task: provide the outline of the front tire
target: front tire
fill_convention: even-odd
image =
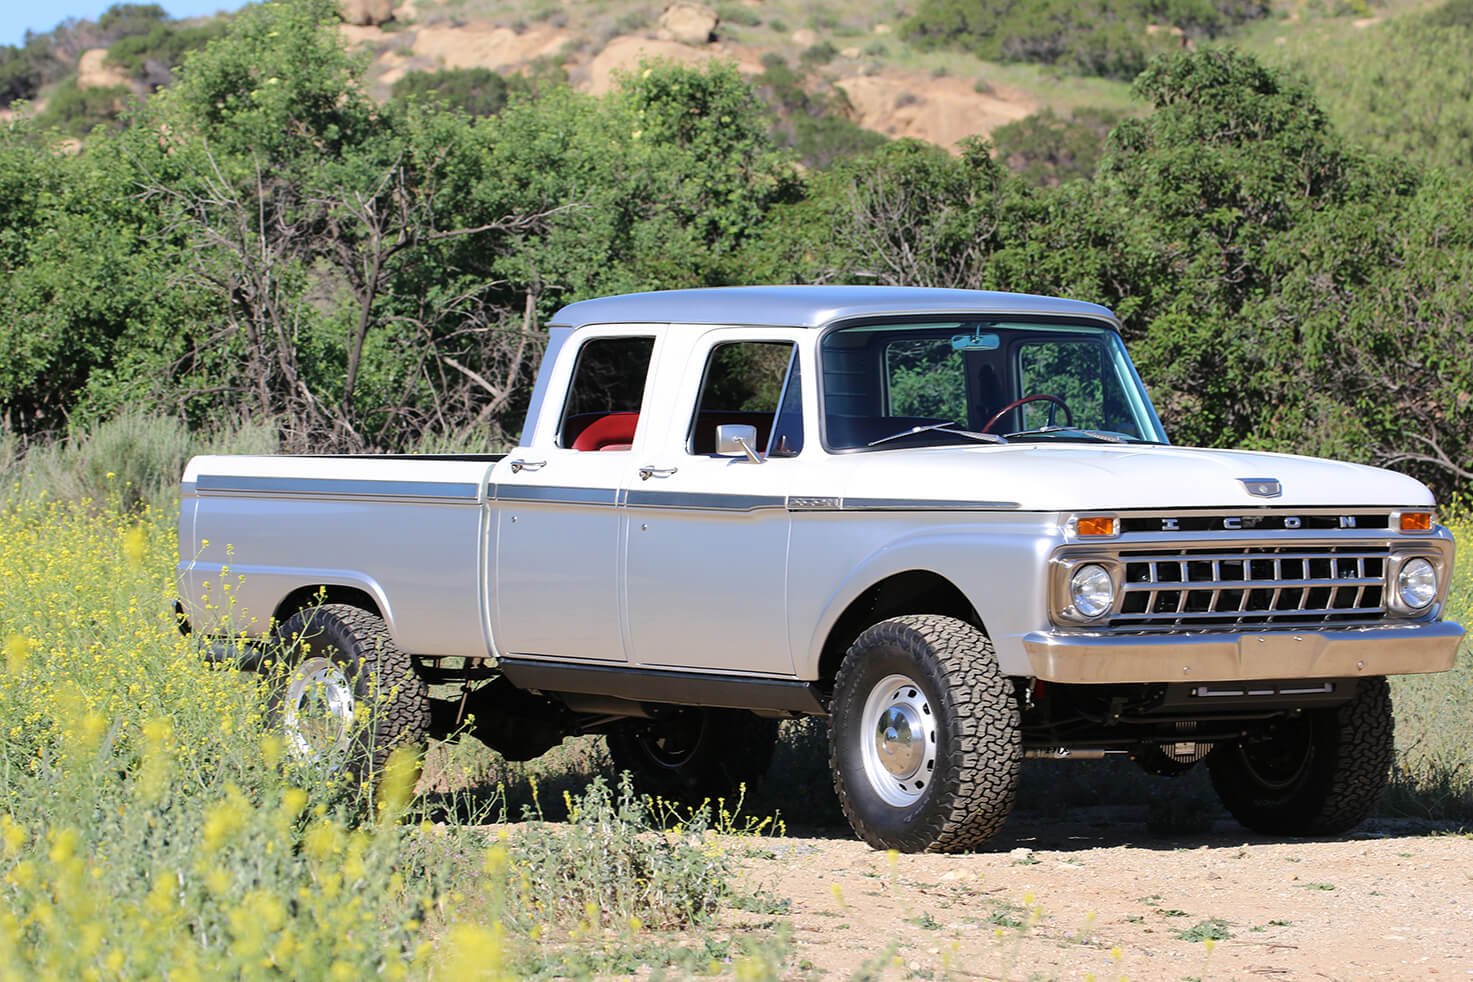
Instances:
[[[629,771],[638,790],[653,797],[697,805],[708,799],[734,800],[744,786],[750,794],[765,775],[776,744],[777,722],[741,710],[685,708],[655,720],[633,719],[620,722],[606,734],[609,753],[617,771]]]
[[[389,755],[400,746],[419,753],[425,743],[431,719],[428,689],[409,656],[395,644],[381,617],[353,606],[330,604],[299,611],[277,630],[281,661],[272,683],[271,707],[290,752],[295,759],[328,772],[345,770],[359,788],[374,782],[383,774]]]
[[[1338,835],[1361,823],[1375,807],[1386,784],[1394,755],[1394,725],[1389,688],[1384,676],[1360,679],[1353,700],[1336,708],[1310,711],[1212,751],[1207,760],[1212,782],[1224,806],[1245,827],[1266,834],[1304,836]]]
[[[851,646],[838,673],[832,706],[830,756],[838,799],[854,831],[874,848],[916,852],[960,852],[979,848],[1000,830],[1015,800],[1022,762],[1021,720],[1011,683],[1000,672],[990,638],[965,621],[939,615],[911,615],[885,620],[867,629]]]

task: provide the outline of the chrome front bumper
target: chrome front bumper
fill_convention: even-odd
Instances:
[[[1035,632],[1022,639],[1035,677],[1048,681],[1072,683],[1219,681],[1267,679],[1329,678],[1442,672],[1451,668],[1465,629],[1451,621],[1336,631],[1274,632],[1216,634],[1106,636]]]

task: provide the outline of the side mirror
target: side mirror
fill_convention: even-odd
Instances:
[[[739,456],[744,455],[753,463],[762,463],[762,459],[754,449],[757,437],[757,432],[754,426],[742,424],[723,424],[716,427],[716,454],[720,456]]]

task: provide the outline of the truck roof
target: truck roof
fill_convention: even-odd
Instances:
[[[952,289],[859,285],[725,287],[637,293],[580,301],[561,308],[549,322],[549,327],[572,327],[610,323],[676,323],[815,328],[856,317],[928,314],[1058,314],[1103,318],[1113,326],[1117,323],[1108,308],[1081,301],[1025,294]]]

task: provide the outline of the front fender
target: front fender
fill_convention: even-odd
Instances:
[[[981,512],[966,515],[882,514],[843,517],[837,521],[795,521],[790,562],[792,645],[799,679],[818,679],[820,659],[830,633],[850,605],[874,585],[898,574],[914,571],[932,572],[954,585],[972,604],[993,642],[1004,674],[1029,675],[1029,663],[1022,637],[1047,625],[1046,575],[1048,554],[1064,539],[1058,514]]]

